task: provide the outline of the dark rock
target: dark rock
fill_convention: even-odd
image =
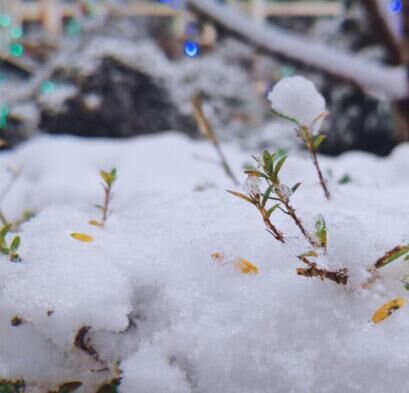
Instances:
[[[162,86],[154,77],[131,66],[114,57],[108,56],[101,59],[99,65],[90,76],[72,75],[63,82],[69,83],[76,88],[76,93],[66,98],[59,109],[42,106],[40,126],[45,132],[60,134],[70,134],[89,137],[127,137],[135,135],[153,133],[168,130],[179,130],[193,136],[196,132],[196,127],[192,119],[181,114],[173,102],[166,88]],[[55,81],[64,73],[56,72]]]

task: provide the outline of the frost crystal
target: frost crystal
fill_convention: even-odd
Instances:
[[[259,178],[255,176],[248,176],[244,184],[244,190],[250,195],[257,195],[261,193],[260,188],[260,178]]]
[[[288,117],[294,118],[302,125],[311,128],[311,132],[314,134],[318,133],[323,121],[323,117],[317,120],[316,119],[326,111],[325,104],[325,100],[322,95],[318,92],[314,84],[310,81],[300,76],[285,77],[276,84],[268,95],[269,100],[273,109],[274,110]]]
[[[281,184],[276,187],[276,192],[279,193],[288,201],[292,194],[292,190],[288,186],[284,184]]]

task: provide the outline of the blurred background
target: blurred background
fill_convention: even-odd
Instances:
[[[348,150],[362,150],[385,156],[399,143],[409,139],[409,85],[408,81],[409,47],[409,4],[396,0],[152,0],[0,0],[0,136],[2,148],[9,149],[39,133],[70,134],[85,137],[101,137],[118,138],[176,130],[195,138],[201,137],[192,114],[192,97],[201,95],[205,114],[222,141],[238,141],[244,147],[252,148],[273,147],[285,149],[294,144],[294,135],[271,115],[266,96],[272,85],[282,77],[300,74],[314,81],[327,100],[330,115],[323,128],[328,137],[321,150],[326,154],[336,155]]]

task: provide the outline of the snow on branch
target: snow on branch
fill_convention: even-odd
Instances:
[[[389,12],[389,4],[382,0],[363,0],[362,3],[370,17],[375,30],[374,33],[378,33],[379,36],[382,37],[382,41],[393,58],[397,63],[402,59],[401,49],[401,39],[399,29],[399,23],[400,15]]]
[[[309,66],[336,78],[354,84],[369,94],[388,100],[399,100],[409,95],[405,69],[401,67],[387,67],[367,60],[352,53],[336,51],[318,42],[314,42],[298,35],[276,27],[254,21],[239,11],[227,6],[220,5],[212,0],[187,0],[188,7],[195,13],[211,20],[222,28],[263,50]]]

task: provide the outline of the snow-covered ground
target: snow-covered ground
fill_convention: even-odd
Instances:
[[[286,234],[287,242],[284,246],[267,233],[255,208],[227,193],[226,189],[239,190],[212,161],[217,159],[208,142],[192,141],[177,133],[115,141],[42,136],[0,156],[1,186],[4,190],[8,183],[6,167],[23,168],[20,176],[3,201],[2,209],[9,219],[17,220],[25,209],[36,211],[35,217],[20,227],[22,263],[11,263],[5,255],[0,258],[0,379],[25,379],[28,392],[46,392],[66,382],[79,381],[83,383],[78,392],[95,393],[96,387],[121,374],[120,393],[286,393],[405,392],[409,390],[409,357],[404,346],[409,340],[409,309],[404,307],[378,325],[370,321],[374,311],[385,302],[397,297],[409,297],[400,280],[409,273],[407,262],[399,260],[380,270],[381,278],[369,289],[360,288],[368,275],[366,271],[378,258],[397,245],[409,243],[409,144],[401,145],[386,160],[355,151],[336,158],[319,157],[333,197],[329,202],[325,199],[308,156],[291,151],[281,176],[283,181],[291,185],[301,180],[303,186],[294,194],[293,203],[308,229],[312,231],[316,217],[324,215],[328,229],[328,252],[318,263],[329,268],[348,267],[351,278],[347,286],[297,275],[295,269],[302,266],[296,256],[308,249],[308,244],[288,217],[276,212],[272,221]],[[118,172],[111,214],[104,229],[89,225],[88,220],[100,218],[95,205],[103,200],[99,171],[116,167]],[[236,172],[244,183],[243,166],[251,162],[250,154],[231,144],[222,147]],[[230,262],[243,257],[259,268],[257,275],[243,274]],[[95,238],[92,243],[81,242],[69,236],[74,232],[87,234]],[[215,262],[210,255],[215,252],[223,254],[227,263]],[[337,183],[346,174],[352,180],[346,184]]]

